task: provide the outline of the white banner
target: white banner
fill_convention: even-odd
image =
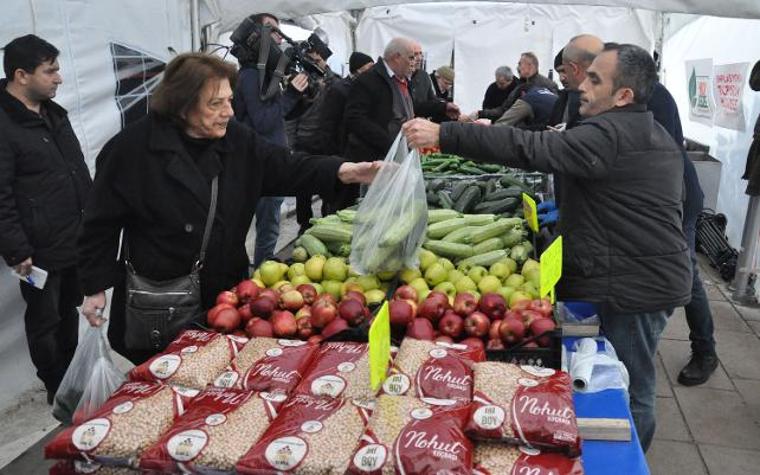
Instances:
[[[715,103],[714,125],[729,129],[744,131],[746,127],[742,101],[744,86],[746,82],[749,63],[745,62],[714,66],[713,79],[713,87]]]
[[[690,60],[685,62],[690,106],[689,109],[689,118],[694,121],[703,123],[707,125],[713,125],[714,106],[712,80],[713,67],[712,63],[712,59],[701,59],[699,60]]]

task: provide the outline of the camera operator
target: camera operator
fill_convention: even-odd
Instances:
[[[303,73],[293,74],[285,88],[278,79],[288,61],[278,47],[283,41],[277,17],[268,13],[260,13],[246,18],[230,37],[234,44],[231,51],[241,64],[233,104],[236,119],[254,129],[261,137],[274,144],[287,147],[284,117],[295,107],[309,84],[307,75]],[[255,214],[256,224],[256,239],[253,265],[256,266],[273,255],[279,234],[280,210],[284,197],[262,197],[258,202]],[[265,66],[259,68],[257,64],[260,59],[266,59]]]

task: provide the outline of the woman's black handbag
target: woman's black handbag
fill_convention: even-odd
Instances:
[[[193,265],[190,274],[169,280],[159,281],[138,275],[129,260],[128,250],[125,254],[126,278],[126,300],[125,345],[127,349],[144,351],[148,350],[159,351],[166,347],[183,329],[202,322],[204,313],[201,301],[200,274],[216,211],[218,188],[218,177],[214,177],[211,186],[211,200],[198,261]]]

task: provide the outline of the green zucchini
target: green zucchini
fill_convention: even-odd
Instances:
[[[483,254],[487,252],[494,251],[501,249],[504,249],[504,244],[502,240],[498,237],[493,237],[495,238],[490,238],[477,244],[472,247],[472,254],[475,255]]]
[[[428,226],[427,233],[428,237],[432,239],[440,239],[456,229],[466,226],[464,218],[454,218],[432,224]]]
[[[450,219],[461,217],[460,213],[454,210],[442,209],[428,209],[428,224],[432,224]]]
[[[465,226],[456,229],[449,233],[445,235],[441,240],[445,242],[464,243],[468,243],[471,235],[479,226]]]
[[[496,237],[501,235],[517,224],[521,223],[520,218],[503,218],[491,224],[479,227],[479,229],[472,234],[470,242],[473,244],[477,244],[493,237]]]
[[[492,223],[496,220],[496,214],[466,214],[462,216],[465,220],[465,223],[469,226],[483,226]]]
[[[473,255],[473,248],[467,244],[463,244],[438,240],[428,240],[423,243],[423,247],[439,256],[458,259],[469,257]]]
[[[463,267],[481,266],[488,267],[497,262],[509,256],[509,252],[505,250],[501,249],[469,257],[459,262],[460,267],[465,266]]]

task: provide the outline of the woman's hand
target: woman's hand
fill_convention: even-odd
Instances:
[[[402,125],[402,130],[406,138],[408,145],[413,148],[434,147],[439,145],[439,141],[440,125],[434,123],[424,119],[417,118],[406,122]]]
[[[373,162],[345,162],[341,164],[338,170],[338,177],[341,182],[345,184],[359,183],[364,184],[371,184],[383,164],[382,160]]]
[[[106,320],[103,316],[103,311],[106,305],[107,300],[106,299],[105,292],[101,292],[85,297],[82,307],[82,313],[87,319],[90,325],[94,327],[100,327]]]

